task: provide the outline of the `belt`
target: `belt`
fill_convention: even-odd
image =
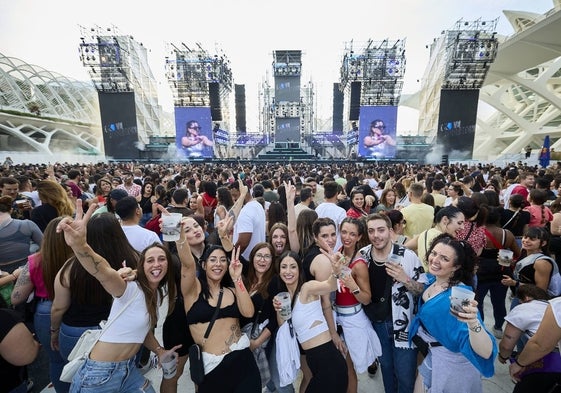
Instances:
[[[362,309],[362,305],[363,304],[359,303],[358,304],[351,306],[341,306],[335,305],[335,310],[338,315],[346,316],[353,315],[361,311]]]

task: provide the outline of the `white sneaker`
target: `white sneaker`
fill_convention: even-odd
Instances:
[[[147,363],[143,365],[139,365],[140,372],[144,375],[152,369],[153,369],[157,368],[158,364],[158,357],[155,353],[151,353],[149,359]]]
[[[493,327],[493,335],[498,339],[502,339],[503,337],[503,333],[502,329],[500,329]]]

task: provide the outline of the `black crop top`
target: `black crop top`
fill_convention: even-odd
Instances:
[[[188,325],[199,323],[206,323],[210,321],[215,311],[216,306],[211,306],[206,299],[203,298],[203,292],[201,291],[197,300],[192,306],[186,315]],[[234,300],[234,303],[224,307],[222,302],[217,318],[217,319],[226,318],[240,318],[241,315],[236,302]],[[231,289],[225,288],[226,291]]]

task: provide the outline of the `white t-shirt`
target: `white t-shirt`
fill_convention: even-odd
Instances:
[[[136,251],[142,252],[146,247],[155,243],[161,244],[161,240],[156,233],[147,229],[143,228],[138,225],[127,226],[123,225],[122,228],[129,242]]]
[[[546,301],[534,300],[526,303],[521,303],[512,309],[505,318],[505,320],[518,329],[523,331],[527,338],[528,338],[534,335],[538,328],[542,319],[548,304]]]
[[[245,204],[241,210],[234,226],[233,243],[236,244],[239,238],[239,234],[244,233],[251,233],[251,238],[249,244],[242,254],[242,256],[249,262],[249,255],[253,248],[257,243],[266,241],[266,222],[265,211],[262,205],[255,200],[252,200]]]
[[[108,321],[113,320],[124,306],[125,307],[133,297],[132,303],[131,303],[106,330],[101,336],[100,341],[115,343],[143,343],[150,328],[148,311],[146,306],[145,297],[138,283],[135,281],[128,282],[125,291],[122,296],[118,298],[114,298]]]

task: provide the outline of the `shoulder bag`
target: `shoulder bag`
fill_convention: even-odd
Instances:
[[[197,385],[199,385],[203,382],[205,374],[204,369],[204,363],[202,355],[203,351],[201,345],[194,343],[189,349],[189,361],[190,375],[193,382]],[[205,332],[204,336],[203,345],[208,337],[215,321],[217,319],[220,308],[222,298],[224,289],[221,287],[218,299],[216,308],[214,313]]]
[[[72,350],[68,357],[68,362],[64,367],[60,376],[60,381],[71,383],[74,376],[85,362],[94,346],[111,324],[129,307],[139,294],[139,292],[131,298],[131,299],[119,312],[113,319],[106,323],[103,321],[99,324],[103,329],[89,329],[83,332],[78,341]]]

